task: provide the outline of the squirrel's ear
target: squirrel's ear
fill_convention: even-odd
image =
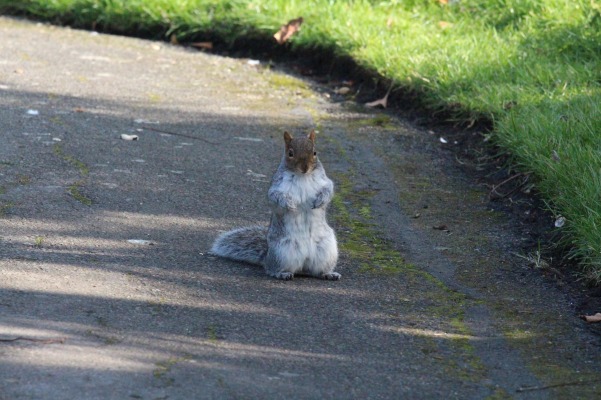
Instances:
[[[315,130],[311,130],[311,131],[308,136],[309,139],[313,142],[315,142]]]
[[[291,134],[289,132],[285,131],[284,134],[284,138],[287,145],[291,142],[293,138]]]

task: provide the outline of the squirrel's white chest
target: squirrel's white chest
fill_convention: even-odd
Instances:
[[[298,206],[294,212],[287,213],[284,217],[286,229],[287,233],[296,239],[299,244],[301,252],[305,254],[311,252],[310,248],[305,248],[305,246],[313,247],[315,241],[317,241],[326,234],[325,230],[330,230],[325,218],[325,208],[314,209],[314,205],[318,193],[328,184],[327,177],[314,175],[308,176],[289,176],[284,181],[287,185],[285,192],[293,201]]]
[[[313,205],[313,202],[319,192],[327,183],[325,179],[319,176],[313,174],[306,176],[290,173],[284,178],[282,191],[288,195],[292,200],[302,208],[307,208],[311,209]]]

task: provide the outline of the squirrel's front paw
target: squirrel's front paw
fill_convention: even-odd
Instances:
[[[295,211],[297,207],[297,205],[290,196],[285,196],[283,200],[284,200],[283,203],[282,208],[292,211]]]
[[[295,210],[297,206],[291,197],[287,194],[278,191],[274,191],[269,193],[269,198],[272,203],[279,208],[285,210]]]
[[[318,195],[314,201],[313,200],[313,204],[312,208],[315,209],[321,208],[324,204],[324,200],[322,195],[320,194],[318,194]]]
[[[313,209],[321,208],[328,204],[330,202],[332,195],[332,190],[327,190],[325,189],[318,192],[313,203]]]

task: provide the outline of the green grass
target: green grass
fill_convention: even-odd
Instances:
[[[91,206],[93,203],[93,201],[82,193],[81,193],[80,189],[82,185],[82,181],[78,181],[68,187],[68,192],[71,196],[73,198],[83,204],[87,206]]]
[[[65,153],[64,149],[58,144],[54,144],[53,151],[56,156],[68,162],[72,165],[77,168],[81,176],[85,177],[89,175],[89,167],[84,163],[71,155]]]
[[[242,39],[268,39],[287,20],[301,16],[306,20],[300,33],[293,38],[289,46],[294,49],[318,49],[353,58],[360,65],[394,82],[394,88],[415,93],[431,111],[447,110],[455,121],[464,123],[483,118],[494,121],[493,139],[523,171],[533,173],[544,198],[555,213],[563,215],[567,221],[563,229],[565,241],[585,267],[587,277],[601,284],[601,150],[597,132],[601,132],[601,114],[598,107],[601,96],[601,0],[449,0],[447,6],[437,0],[343,1],[315,0],[225,0],[28,0],[18,1],[0,0],[0,10],[80,27],[165,39],[175,34],[181,42],[196,40],[218,40],[231,44]],[[552,156],[554,150],[559,156],[558,162]]]
[[[45,238],[42,236],[37,236],[34,241],[34,247],[41,248],[43,245]]]

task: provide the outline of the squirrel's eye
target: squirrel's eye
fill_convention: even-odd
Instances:
[[[313,154],[315,157],[317,154],[317,153],[315,150]]]
[[[293,157],[294,155],[292,150],[289,150],[288,155],[289,157]]]

